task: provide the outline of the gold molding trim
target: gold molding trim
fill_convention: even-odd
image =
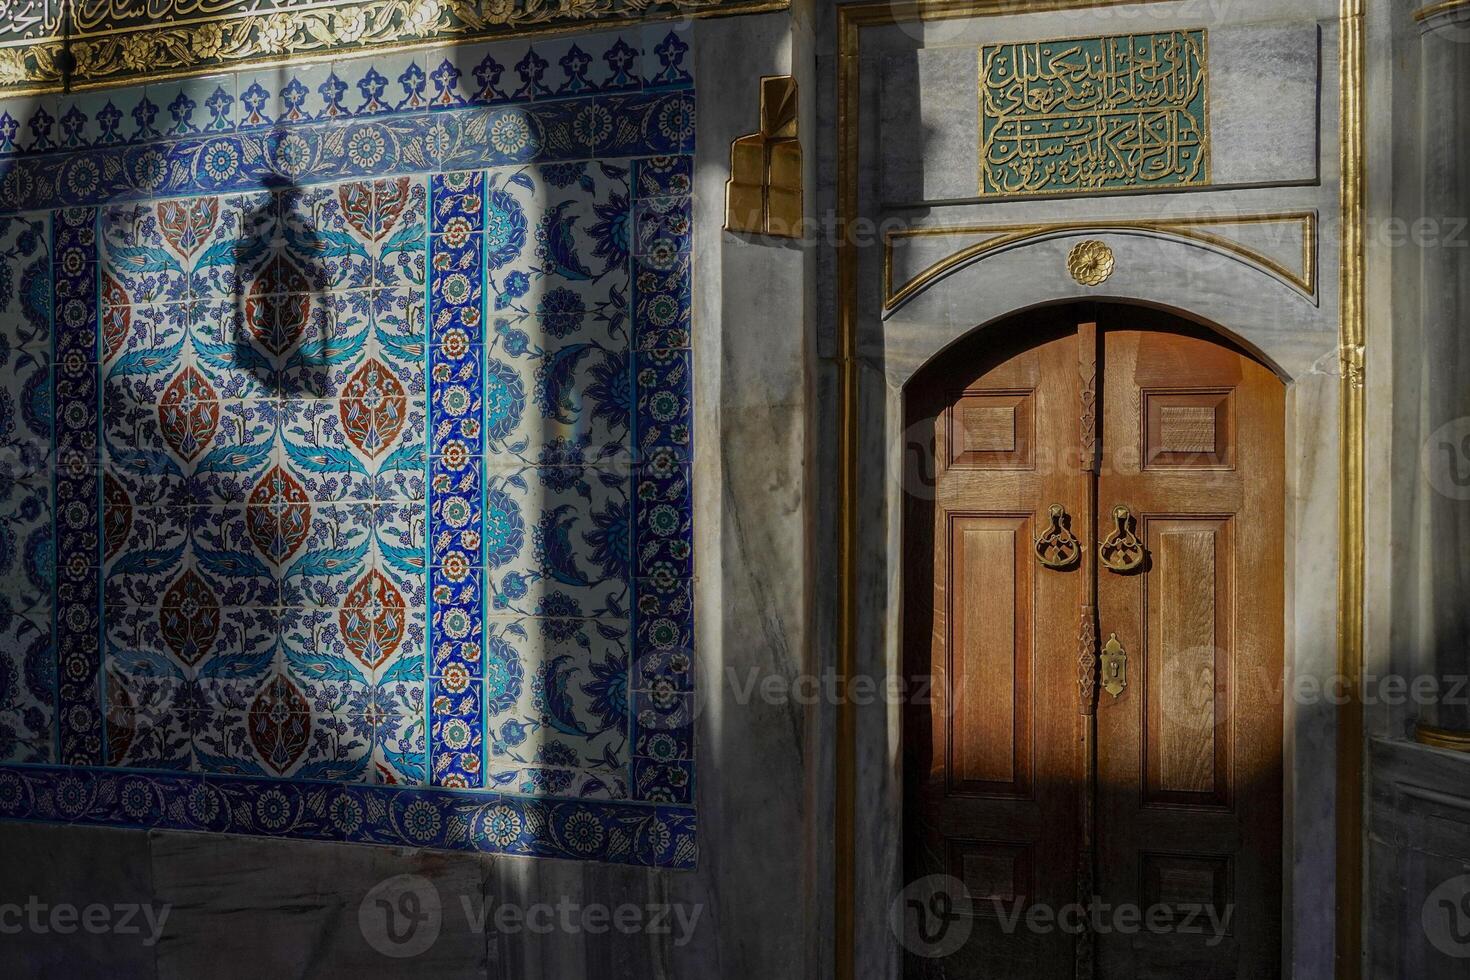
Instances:
[[[854,675],[857,597],[856,551],[858,463],[857,282],[859,258],[851,227],[858,214],[859,84],[861,29],[904,22],[1125,6],[1130,0],[871,0],[839,6],[837,13],[837,332],[839,473],[837,670],[844,679]],[[1338,661],[1351,693],[1339,710],[1336,826],[1337,868],[1335,948],[1337,980],[1357,980],[1361,975],[1363,705],[1360,692],[1363,645],[1363,386],[1353,384],[1345,371],[1341,417],[1341,450]],[[1365,292],[1363,97],[1364,93],[1363,0],[1339,0],[1340,161],[1342,165],[1341,340],[1362,363]],[[834,862],[834,974],[837,980],[850,980],[855,974],[856,904],[856,713],[845,698],[837,703],[835,767]],[[1168,0],[1131,0],[1133,6]]]
[[[1432,4],[1414,12],[1413,17],[1415,21],[1421,23],[1430,19],[1464,9],[1470,10],[1470,0],[1442,0],[1442,2]]]
[[[0,95],[19,96],[64,91],[62,56],[68,49],[75,61],[66,90],[78,91],[253,68],[262,68],[479,42],[612,29],[667,20],[786,10],[791,0],[583,0],[549,3],[544,0],[365,0],[350,3],[225,13],[204,18],[79,32],[68,41],[54,36],[0,45]]]
[[[1366,62],[1364,43],[1364,0],[1339,0],[1339,141],[1341,184],[1340,333],[1343,361],[1340,402],[1338,641],[1338,671],[1347,695],[1337,713],[1335,972],[1337,980],[1358,980],[1362,976],[1364,758],[1364,708],[1361,688],[1364,650],[1365,449],[1366,407],[1364,376],[1366,369],[1365,345],[1366,289],[1365,246],[1366,195],[1364,121]]]
[[[1051,222],[943,227],[900,230],[887,233],[884,240],[884,283],[885,309],[892,310],[953,269],[995,252],[1042,239],[1077,234],[1096,234],[1110,232],[1143,232],[1183,239],[1204,247],[1221,250],[1263,269],[1310,298],[1316,297],[1318,247],[1317,212],[1305,211],[1276,214],[1266,213],[1224,217],[1184,217],[1173,219],[1102,219],[1067,222]],[[1270,224],[1274,223],[1301,223],[1303,244],[1302,272],[1297,273],[1259,251],[1224,237],[1197,229],[1229,225]],[[992,233],[995,237],[970,245],[926,267],[896,290],[893,279],[893,241],[913,237],[974,235]]]
[[[1470,752],[1470,731],[1416,724],[1414,731],[1414,740],[1428,746],[1462,752]]]
[[[795,238],[801,238],[803,219],[802,153],[798,138],[797,87],[794,75],[762,76],[760,80],[760,127],[757,132],[733,139],[730,151],[730,176],[725,185],[725,227],[727,231]]]

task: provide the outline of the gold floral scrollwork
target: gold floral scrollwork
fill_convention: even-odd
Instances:
[[[1085,286],[1094,287],[1103,283],[1111,276],[1115,265],[1114,252],[1104,243],[1097,240],[1088,240],[1080,243],[1071,250],[1067,259],[1067,267],[1069,272],[1076,281]]]
[[[153,4],[128,3],[123,0],[98,0],[78,8],[69,44],[76,61],[71,81],[85,87],[149,78],[190,76],[252,64],[265,65],[401,49],[583,28],[599,23],[625,24],[677,15],[698,16],[784,8],[788,0],[572,0],[290,0],[254,0],[248,5],[218,0],[160,0]],[[64,42],[54,23],[28,30],[0,23],[0,92],[23,94],[61,90],[63,77],[57,59]]]
[[[731,174],[726,183],[726,213],[725,228],[729,231],[797,238],[801,236],[803,215],[801,147],[797,137],[797,90],[794,76],[762,76],[760,95],[760,131],[735,139],[731,145]]]
[[[1134,531],[1135,519],[1127,505],[1117,505],[1113,510],[1112,515],[1116,525],[1114,531],[1107,536],[1099,546],[1099,560],[1103,566],[1116,573],[1126,573],[1135,571],[1144,565],[1146,550]]]
[[[1068,527],[1069,522],[1065,510],[1061,504],[1052,504],[1050,508],[1050,526],[1035,540],[1035,549],[1038,559],[1044,567],[1055,569],[1067,569],[1076,563],[1081,553],[1081,545]]]

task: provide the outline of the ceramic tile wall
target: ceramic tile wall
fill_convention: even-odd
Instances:
[[[0,575],[14,580],[0,682],[0,817],[68,820],[494,850],[681,866],[694,863],[689,195],[694,99],[682,37],[663,31],[468,47],[67,97],[32,107],[25,126],[0,111],[0,209],[22,200],[52,211],[0,218],[0,315],[2,395],[32,444],[8,486],[13,543],[0,539]]]

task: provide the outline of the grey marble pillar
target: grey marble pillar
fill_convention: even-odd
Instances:
[[[1470,693],[1463,679],[1470,675],[1470,232],[1466,226],[1470,213],[1470,4],[1422,19],[1422,112],[1423,208],[1421,220],[1408,230],[1406,245],[1421,251],[1420,431],[1425,435],[1418,492],[1416,645],[1419,658],[1417,674],[1439,678],[1440,696],[1418,708],[1418,725],[1470,733]]]

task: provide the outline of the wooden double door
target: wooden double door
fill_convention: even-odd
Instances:
[[[942,959],[909,955],[909,975],[1024,978],[1271,978],[1281,971],[1284,387],[1269,369],[1212,334],[1162,313],[1132,307],[1091,305],[1048,309],[987,330],[910,384],[909,432],[933,434],[932,479],[906,493],[906,672],[930,683],[931,697],[908,707],[905,722],[905,870],[907,880],[945,873],[965,884],[967,941]]]

